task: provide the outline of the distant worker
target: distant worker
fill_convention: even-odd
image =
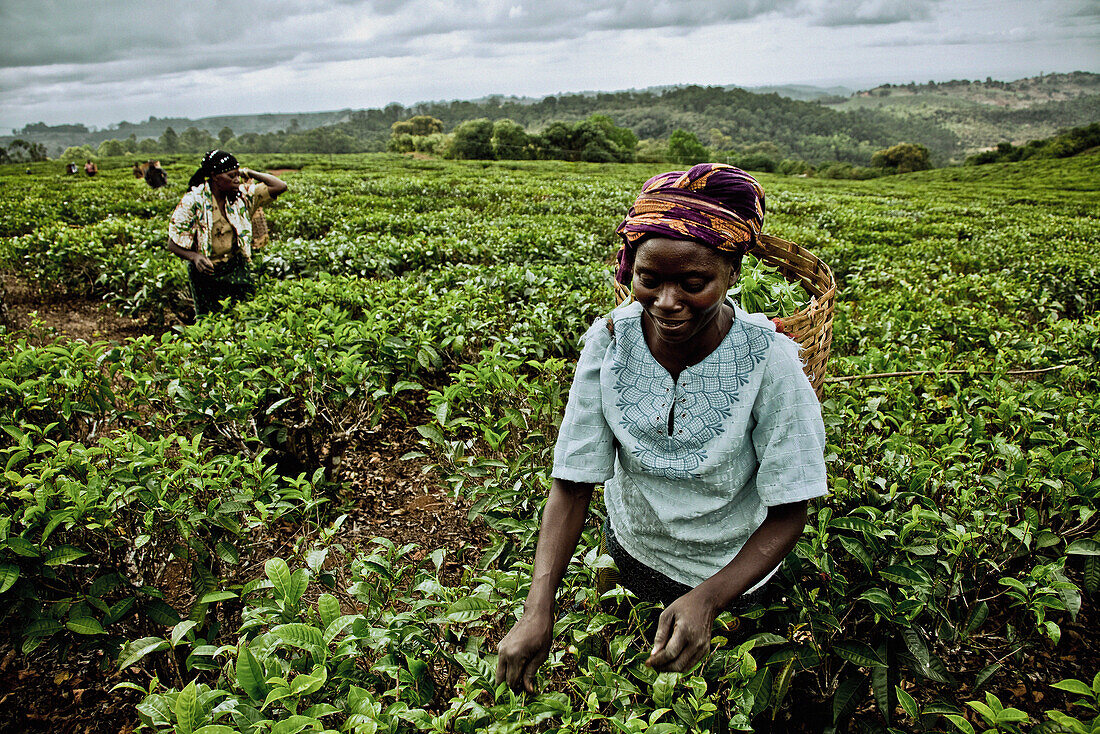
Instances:
[[[84,172],[89,176],[95,176],[98,172],[98,168],[96,164],[89,158],[84,165]]]
[[[189,187],[170,218],[168,250],[189,262],[188,271],[196,316],[219,310],[222,299],[243,300],[253,297],[255,286],[251,266],[253,238],[252,216],[256,209],[269,203],[288,189],[286,183],[272,175],[240,167],[233,154],[214,149],[205,155],[199,168],[189,180]],[[242,174],[254,180],[244,185],[239,181]]]
[[[163,187],[167,184],[167,174],[161,166],[159,161],[149,160],[144,166],[144,171],[143,176],[146,183],[149,187],[155,189]]]
[[[67,175],[76,175],[78,172],[78,168],[76,162],[69,162],[66,167],[66,171]]]

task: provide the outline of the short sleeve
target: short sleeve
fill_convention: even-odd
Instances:
[[[271,203],[274,199],[270,193],[269,188],[266,184],[254,180],[245,186],[245,198],[250,217],[257,209]]]
[[[197,227],[199,215],[198,200],[190,190],[184,195],[171,216],[168,231],[168,240],[182,248],[191,249],[191,236]]]
[[[605,419],[602,408],[601,385],[601,368],[611,341],[606,318],[601,318],[587,331],[555,447],[552,477],[569,481],[600,484],[614,476],[615,451],[613,434]]]
[[[769,353],[764,375],[753,409],[756,424],[751,434],[758,461],[756,488],[764,506],[773,506],[806,500],[828,494],[824,459],[825,435],[819,402],[802,368],[797,345],[786,336],[777,335]]]

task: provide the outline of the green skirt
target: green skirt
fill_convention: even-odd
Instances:
[[[196,316],[221,310],[221,301],[228,299],[234,302],[251,299],[255,292],[255,282],[250,262],[241,255],[237,255],[225,262],[215,265],[213,274],[208,275],[201,273],[193,263],[189,265],[188,272],[190,285]]]

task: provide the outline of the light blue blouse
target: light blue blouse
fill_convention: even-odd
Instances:
[[[717,349],[697,364],[685,368],[677,381],[653,358],[642,333],[640,303],[632,302],[613,310],[614,335],[607,329],[607,318],[599,318],[587,332],[556,445],[552,477],[571,481],[604,484],[605,505],[616,538],[629,555],[680,583],[694,587],[727,565],[763,521],[769,507],[827,495],[824,459],[825,435],[818,400],[803,371],[796,342],[775,332],[773,324],[761,314],[748,314],[736,306],[733,325]],[[674,410],[673,429],[669,434],[669,413]]]

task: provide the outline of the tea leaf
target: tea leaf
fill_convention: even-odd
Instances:
[[[194,730],[202,721],[202,709],[198,701],[198,696],[195,683],[191,682],[177,695],[174,711],[176,717],[177,727],[180,734],[193,734]]]
[[[20,573],[18,566],[11,564],[0,564],[0,595],[10,589],[18,578]]]
[[[128,668],[149,654],[170,648],[169,643],[160,637],[147,637],[127,643],[120,654],[118,665],[120,669]]]
[[[265,682],[265,674],[262,666],[248,647],[241,647],[238,653],[235,670],[238,683],[251,700],[258,702],[263,701],[268,694],[269,690]]]
[[[872,648],[864,643],[853,640],[836,642],[833,647],[833,651],[843,659],[860,667],[871,668],[884,667],[885,663],[880,660]]]
[[[87,617],[80,617],[71,619],[65,623],[65,626],[72,631],[82,635],[97,635],[106,633],[99,621],[93,618]]]

